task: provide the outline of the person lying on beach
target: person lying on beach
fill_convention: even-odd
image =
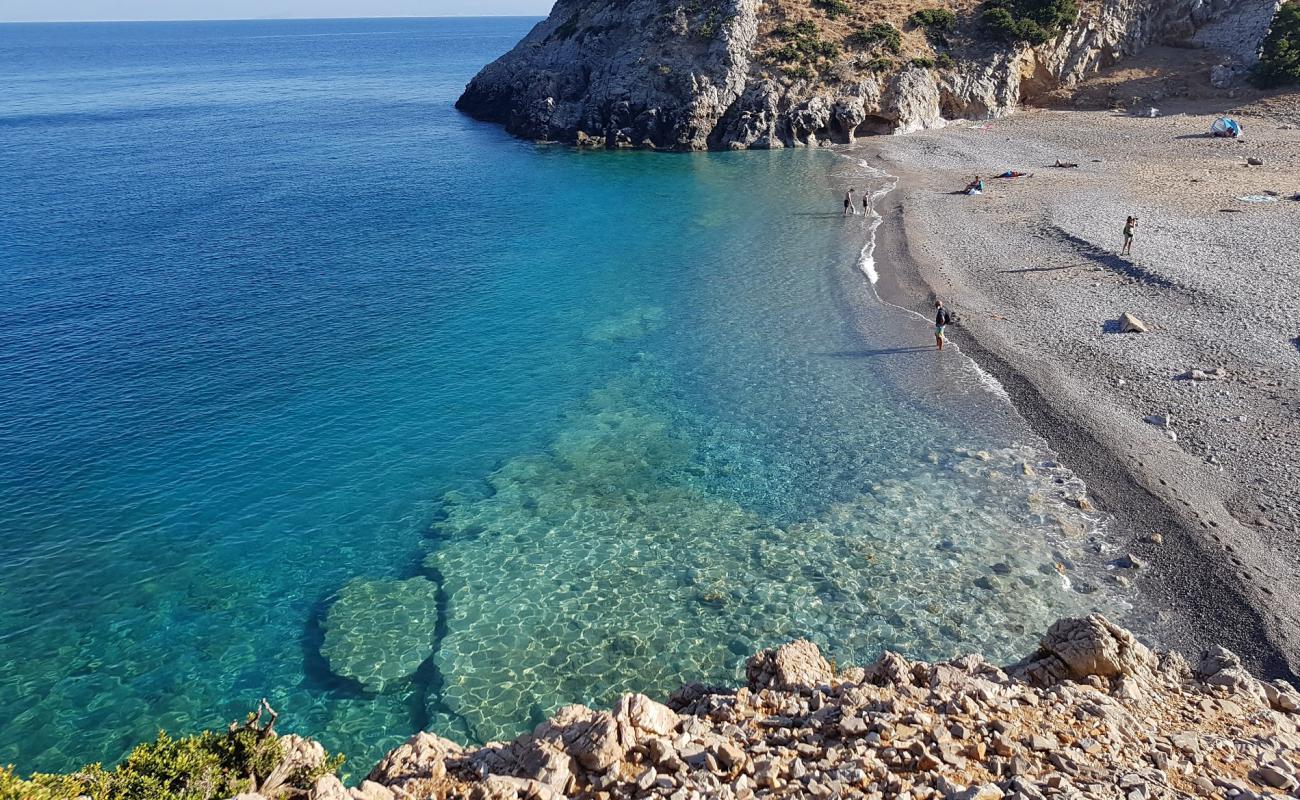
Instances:
[[[963,193],[970,195],[982,193],[984,189],[984,184],[981,178],[977,174],[972,181],[964,188]]]
[[[846,192],[844,199],[844,209],[843,216],[856,215],[856,210],[854,204],[854,196],[855,189],[851,188]]]
[[[1052,166],[1059,168],[1076,168],[1080,165],[1078,163],[1068,162],[1063,162],[1058,159]]]
[[[996,177],[1001,178],[1007,178],[1030,177],[1034,174],[1010,170],[1008,170]]]

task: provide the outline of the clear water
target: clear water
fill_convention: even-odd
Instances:
[[[828,151],[684,155],[576,152],[515,141],[450,109],[465,81],[528,30],[531,20],[491,19],[0,26],[0,250],[0,761],[27,771],[111,760],[161,727],[179,733],[224,723],[266,696],[284,712],[284,728],[314,734],[364,768],[386,749],[423,726],[469,742],[516,734],[563,702],[605,703],[620,690],[668,691],[685,679],[734,681],[747,653],[795,635],[812,636],[842,662],[868,660],[886,646],[929,658],[977,649],[999,658],[1021,653],[1050,618],[1087,608],[1123,606],[1096,573],[1095,525],[1061,500],[1076,485],[958,352],[933,353],[928,322],[878,302],[859,264],[869,224],[837,214],[844,185],[881,186],[852,159]],[[373,665],[372,677],[335,675],[321,647],[336,661]],[[341,588],[355,580],[347,602],[329,614]]]

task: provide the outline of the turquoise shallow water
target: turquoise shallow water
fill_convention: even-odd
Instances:
[[[527,31],[528,19],[0,26],[0,183],[10,191],[0,211],[0,697],[0,762],[47,770],[114,758],[161,727],[177,733],[224,723],[267,695],[292,729],[314,734],[364,767],[414,730],[428,726],[467,742],[514,734],[566,701],[605,703],[621,689],[668,691],[685,679],[734,680],[745,654],[791,636],[811,635],[842,662],[867,660],[889,645],[926,658],[979,649],[996,658],[1019,654],[1051,617],[1096,606],[1118,610],[1124,598],[1100,591],[1094,524],[1060,499],[1078,487],[960,354],[930,352],[928,323],[877,301],[858,264],[868,225],[837,215],[844,185],[880,186],[854,159],[828,152],[671,155],[578,152],[519,142],[450,109],[471,74]]]

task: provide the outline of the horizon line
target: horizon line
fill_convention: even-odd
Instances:
[[[0,20],[0,25],[45,24],[92,24],[206,22],[267,21],[312,21],[384,19],[471,19],[490,18],[494,19],[513,18],[542,18],[547,14],[446,14],[442,15],[388,15],[368,16],[364,15],[319,17],[315,16],[223,17],[203,18],[93,19],[6,20]]]

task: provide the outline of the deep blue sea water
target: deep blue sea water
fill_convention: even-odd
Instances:
[[[564,702],[606,703],[621,690],[669,691],[685,679],[734,681],[747,653],[798,634],[814,637],[843,663],[871,658],[887,645],[930,658],[979,649],[995,657],[1018,654],[1055,615],[1123,601],[1088,586],[1092,521],[1061,500],[1078,487],[964,356],[933,353],[927,321],[879,302],[860,264],[870,225],[838,215],[842,188],[885,185],[851,154],[811,151],[679,155],[581,152],[518,141],[451,108],[466,80],[525,34],[533,19],[0,25],[0,521],[0,762],[46,771],[115,758],[162,727],[176,734],[225,723],[267,696],[283,713],[281,728],[314,734],[364,770],[387,748],[424,726],[466,742],[516,734]],[[329,609],[359,586],[391,595],[384,613],[340,621]],[[399,674],[367,689],[342,669],[340,652]],[[436,607],[408,581],[435,581]]]

